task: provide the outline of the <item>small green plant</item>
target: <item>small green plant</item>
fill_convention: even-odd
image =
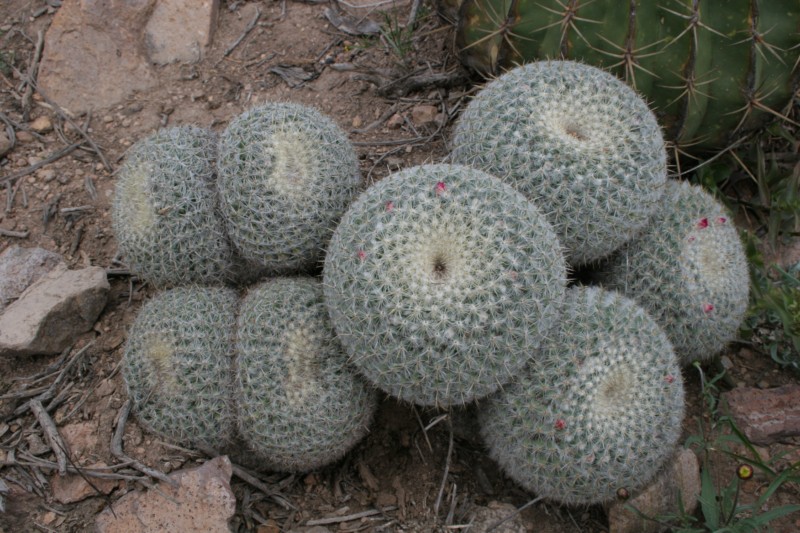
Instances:
[[[631,511],[665,526],[675,533],[746,533],[766,530],[775,519],[800,511],[800,505],[792,504],[766,509],[774,493],[788,483],[800,483],[800,462],[796,462],[778,472],[774,465],[776,457],[764,460],[754,446],[729,416],[719,413],[719,385],[725,376],[725,370],[708,380],[700,365],[695,363],[695,367],[700,375],[705,412],[698,416],[698,433],[689,437],[684,446],[693,448],[702,460],[701,481],[698,512],[690,515],[681,508],[677,514],[649,517],[630,505],[626,506]],[[742,487],[753,477],[757,470],[767,481],[767,485],[753,501],[743,501]],[[722,484],[714,477],[715,463],[722,456],[726,456],[738,465],[728,472],[727,480]],[[745,452],[739,452],[735,448],[743,448]]]
[[[383,12],[383,22],[380,26],[380,33],[381,39],[385,44],[389,52],[397,58],[403,66],[407,66],[408,57],[414,46],[413,40],[414,34],[413,27],[404,25],[399,21],[397,13]]]

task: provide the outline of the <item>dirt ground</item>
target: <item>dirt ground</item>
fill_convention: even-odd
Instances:
[[[452,30],[437,17],[431,5],[423,5],[413,38],[398,52],[383,39],[348,36],[331,25],[322,14],[327,4],[271,1],[245,2],[230,0],[222,3],[215,42],[200,63],[159,67],[159,85],[112,108],[94,110],[88,132],[115,171],[132,143],[162,126],[193,124],[222,130],[233,117],[262,101],[292,101],[316,106],[351,134],[368,184],[399,168],[443,160],[451,126],[473,86],[459,70],[452,49]],[[339,463],[307,475],[260,475],[277,497],[272,497],[235,477],[232,481],[238,504],[234,530],[274,533],[305,525],[308,520],[381,508],[385,512],[367,518],[328,525],[332,531],[458,531],[469,522],[471,509],[496,501],[521,506],[533,497],[509,481],[489,458],[479,439],[470,409],[457,412],[448,419],[439,412],[416,409],[384,397],[370,435]],[[90,345],[66,376],[63,396],[51,415],[59,428],[77,424],[89,429],[80,458],[81,465],[118,462],[110,451],[116,418],[127,397],[118,369],[127,330],[141,305],[154,291],[128,275],[118,257],[109,217],[115,178],[94,152],[78,149],[20,180],[18,189],[0,188],[0,226],[26,237],[0,237],[0,252],[10,245],[37,246],[63,254],[72,268],[96,264],[109,270],[111,297],[94,330],[80,338],[73,352]],[[19,389],[27,377],[44,373],[59,357],[0,360],[0,450],[0,475],[10,487],[6,514],[0,513],[0,531],[91,531],[96,513],[127,491],[142,487],[138,482],[119,479],[109,496],[95,496],[74,504],[60,504],[52,498],[53,455],[44,453],[38,462],[20,467],[20,459],[42,442],[32,414],[14,415],[22,400],[6,397]],[[44,0],[18,1],[0,3],[0,49],[13,53],[14,65],[24,72],[34,52],[37,31],[47,28],[53,15],[39,12]],[[601,507],[569,508],[543,503],[528,507],[521,515],[528,531],[608,531],[607,517]],[[174,447],[141,430],[132,417],[127,423],[123,443],[126,454],[165,473],[204,461],[203,455]],[[798,381],[753,346],[733,345],[729,351],[731,383],[771,387]],[[0,177],[25,168],[65,146],[56,131],[26,137],[0,162]],[[46,116],[57,126],[63,126],[58,114],[34,96],[29,122],[23,122],[17,75],[7,71],[0,80],[0,111],[23,128],[37,117]],[[687,370],[686,381],[689,404],[685,427],[686,436],[697,433],[697,420],[704,418],[698,375]],[[444,86],[424,85],[403,93],[404,82],[384,86],[406,74],[421,75],[447,73]],[[410,111],[423,104],[437,107],[442,122],[415,126]],[[766,456],[786,452],[782,465],[800,459],[796,440],[763,451]],[[256,6],[262,11],[258,24],[228,56],[224,52],[244,31]],[[800,501],[797,487],[787,486],[775,496],[775,505]],[[775,531],[800,531],[796,516],[776,522]],[[717,474],[727,480],[736,466],[723,462]],[[762,482],[745,486],[745,497],[765,489]],[[408,18],[408,3],[389,21]],[[394,114],[405,118],[395,129],[388,126]],[[276,66],[294,74],[287,78],[276,74]],[[341,64],[357,64],[358,70],[342,70]],[[78,137],[66,127],[69,140]]]

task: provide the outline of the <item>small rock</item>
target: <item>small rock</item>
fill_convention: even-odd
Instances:
[[[0,318],[0,355],[56,354],[61,352],[81,334],[90,330],[106,304],[110,286],[104,269],[100,267],[89,267],[78,270],[68,270],[64,264],[59,264],[56,268],[47,273],[25,290],[16,301],[7,306]]]
[[[32,142],[36,140],[35,136],[29,132],[25,131],[18,131],[15,135],[18,142],[23,143],[28,143]]]
[[[61,255],[39,248],[25,248],[15,245],[0,253],[0,314],[6,306],[21,295],[31,284],[56,267],[62,260]]]
[[[99,494],[110,494],[118,485],[117,480],[94,477],[90,477],[91,484],[79,474],[69,474],[65,476],[56,474],[51,477],[50,484],[53,496],[57,501],[63,504],[67,504],[74,503]],[[88,468],[101,468],[107,466],[103,463],[97,463]]]
[[[45,115],[37,118],[29,124],[29,128],[33,131],[41,134],[46,133],[52,131],[53,127],[52,121],[49,117]]]
[[[49,445],[47,445],[37,433],[33,433],[28,435],[25,439],[26,443],[28,447],[27,451],[32,455],[38,456],[51,451]]]
[[[279,525],[276,521],[270,519],[266,521],[266,523],[259,525],[256,530],[256,533],[281,533],[281,529]]]
[[[0,158],[6,155],[13,147],[11,141],[7,135],[4,131],[0,131]]]
[[[392,129],[397,129],[401,128],[405,121],[404,117],[400,114],[396,113],[387,120],[386,124],[387,128]]]
[[[359,116],[358,115],[352,119],[351,124],[353,128],[360,128],[363,124],[363,119]]]
[[[681,448],[674,456],[671,464],[657,476],[655,480],[636,496],[627,500],[621,500],[612,504],[608,511],[610,533],[657,533],[665,531],[667,527],[652,520],[646,520],[626,507],[633,507],[646,516],[651,517],[679,512],[679,504],[674,496],[680,494],[683,507],[686,514],[691,515],[697,506],[697,498],[700,493],[700,484],[699,463],[693,451]]]
[[[235,497],[230,487],[232,465],[227,456],[221,456],[208,461],[200,467],[173,472],[169,477],[177,482],[177,487],[159,483],[155,490],[144,492],[136,491],[127,494],[113,504],[113,513],[109,507],[98,515],[95,524],[97,533],[142,533],[160,531],[222,533],[230,533],[229,521],[235,512],[236,504]]]
[[[416,126],[424,126],[436,123],[437,119],[438,110],[435,106],[429,105],[416,105],[411,110],[411,117],[412,123]]]
[[[499,526],[490,530],[494,533],[526,533],[526,529],[521,517],[515,506],[503,502],[491,501],[486,507],[476,506],[471,513],[472,519],[469,531],[475,533],[485,533],[497,523],[516,513],[516,516],[506,521]]]
[[[722,365],[725,370],[731,370],[734,366],[734,364],[731,359],[727,355],[723,355],[720,359]]]
[[[73,461],[79,461],[83,456],[96,450],[98,443],[98,427],[96,422],[87,421],[70,424],[59,428],[59,432],[66,447],[69,451]]]
[[[793,384],[770,389],[762,390],[750,387],[740,387],[724,393],[720,396],[726,405],[729,413],[737,425],[745,434],[750,441],[757,444],[767,445],[783,438],[800,435],[800,385]]]
[[[760,389],[768,389],[770,386],[769,382],[765,380],[761,380],[757,383],[757,387]]]

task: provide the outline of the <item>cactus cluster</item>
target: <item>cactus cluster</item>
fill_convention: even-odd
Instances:
[[[239,433],[249,450],[269,468],[284,471],[308,471],[337,460],[365,435],[377,404],[376,395],[348,366],[346,354],[335,337],[324,302],[321,283],[315,278],[274,278],[248,290],[241,303],[238,319],[236,350],[236,402]]]
[[[347,359],[331,328],[322,298],[322,288],[319,279],[298,277],[271,280],[251,288],[241,302],[236,291],[228,288],[181,287],[161,292],[141,309],[128,336],[123,362],[123,375],[139,421],[154,433],[184,445],[202,445],[211,449],[237,451],[233,444],[242,442],[261,468],[289,471],[309,471],[338,459],[364,436],[378,401],[375,394],[347,364]]]
[[[642,230],[657,207],[667,175],[666,152],[662,134],[656,119],[643,99],[616,77],[595,67],[570,61],[543,61],[529,64],[510,71],[487,84],[470,102],[458,120],[452,142],[452,158],[455,163],[467,164],[499,177],[543,208],[559,235],[569,263],[575,265],[594,262],[618,248]]]
[[[800,15],[796,0],[729,0],[714,2],[694,2],[679,0],[621,2],[617,0],[544,0],[533,2],[514,0],[452,0],[461,5],[456,42],[464,63],[487,75],[496,75],[502,70],[529,61],[549,59],[576,59],[608,70],[645,95],[666,130],[666,138],[682,151],[698,154],[726,147],[747,131],[782,113],[791,106],[797,88]]]
[[[160,288],[191,284],[249,283],[265,274],[296,274],[314,269],[322,261],[320,257],[338,219],[358,191],[361,182],[357,158],[349,140],[333,121],[314,109],[298,104],[268,103],[237,116],[220,136],[199,127],[185,126],[161,130],[134,145],[119,173],[113,207],[113,226],[120,248],[133,272]]]
[[[141,308],[129,333],[124,353],[122,370],[138,421],[153,432],[184,445],[202,445],[216,449],[224,448],[232,441],[234,425],[232,394],[233,386],[232,360],[238,295],[233,289],[204,287],[180,287],[157,294]]]
[[[354,365],[377,386],[397,397],[418,404],[437,406],[461,404],[488,394],[512,378],[557,320],[565,289],[566,271],[560,244],[552,228],[534,204],[493,176],[464,165],[422,165],[395,173],[367,189],[349,208],[331,239],[324,266],[325,298],[336,330]]]
[[[269,274],[286,274],[311,270],[320,263],[323,250],[336,222],[359,190],[361,181],[356,154],[346,134],[330,119],[312,108],[292,103],[274,103],[255,108],[235,118],[221,135],[219,162],[219,192],[228,234],[240,255]]]
[[[136,143],[131,149],[117,176],[112,222],[119,248],[133,271],[156,286],[169,286],[192,283],[211,284],[220,283],[229,278],[232,261],[232,252],[217,213],[215,183],[216,136],[213,132],[193,126],[183,126],[162,130]]]
[[[749,274],[746,256],[737,231],[726,209],[701,187],[678,181],[670,181],[667,185],[662,207],[651,220],[643,234],[610,259],[603,274],[604,284],[636,299],[666,331],[683,363],[687,365],[696,360],[709,360],[734,339],[746,313],[749,299]]]
[[[532,354],[529,364],[514,383],[491,397],[481,405],[479,416],[481,431],[493,457],[516,482],[541,496],[568,504],[590,504],[612,500],[620,488],[634,492],[649,482],[672,452],[680,434],[684,408],[683,386],[680,369],[671,344],[661,329],[635,302],[616,293],[599,288],[572,287],[568,290],[562,316],[557,327]]]

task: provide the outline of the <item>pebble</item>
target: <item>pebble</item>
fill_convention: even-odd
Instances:
[[[770,383],[765,380],[760,380],[757,384],[757,386],[761,389],[766,389],[770,387]]]
[[[727,355],[723,355],[721,358],[721,363],[723,367],[727,370],[733,369],[734,365],[732,361]]]
[[[40,116],[33,121],[29,125],[30,129],[38,133],[46,133],[52,130],[53,128],[52,122],[48,116]]]
[[[15,134],[18,142],[23,143],[27,143],[32,142],[36,139],[30,132],[24,131],[19,131]]]

